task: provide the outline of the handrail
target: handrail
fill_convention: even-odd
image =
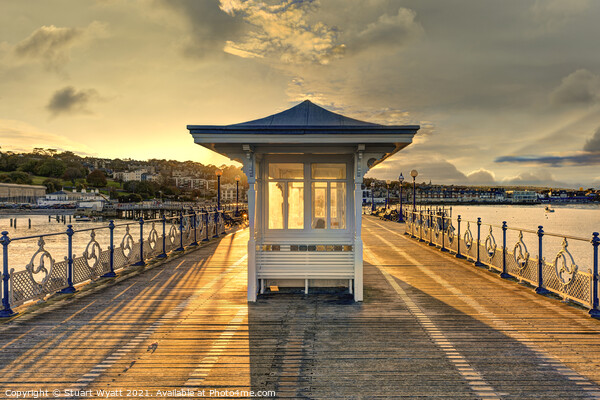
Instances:
[[[574,235],[545,232],[542,225],[536,230],[511,227],[505,221],[500,225],[483,223],[480,217],[475,220],[462,220],[460,214],[454,219],[444,214],[444,210],[420,210],[404,209],[403,213],[406,221],[405,235],[423,242],[423,230],[428,231],[430,244],[438,247],[442,251],[450,250],[458,258],[469,260],[476,265],[500,272],[502,278],[512,277],[534,286],[536,293],[542,294],[550,292],[557,294],[565,300],[572,301],[588,307],[590,316],[600,319],[600,312],[598,260],[598,248],[600,244],[600,236],[598,232],[593,232],[590,239]],[[585,269],[577,264],[571,252],[573,248],[570,242],[591,243],[591,269]],[[548,237],[562,239],[560,249],[547,260],[544,256],[544,245]],[[518,238],[512,246],[507,244],[507,232],[518,233]],[[523,233],[535,235],[535,246],[531,241],[531,237],[525,241]],[[495,239],[501,233],[500,245]],[[436,236],[432,235],[432,230],[436,230]]]
[[[67,225],[66,231],[10,238],[7,230],[1,233],[0,241],[3,251],[0,293],[2,304],[0,311],[0,318],[11,317],[17,314],[11,308],[32,300],[46,297],[53,293],[72,293],[77,290],[75,286],[90,280],[117,276],[115,272],[133,266],[143,266],[148,261],[154,258],[166,258],[170,252],[182,251],[189,247],[199,245],[198,239],[205,241],[212,237],[217,238],[224,234],[227,225],[238,223],[232,216],[238,216],[244,209],[233,210],[199,211],[181,210],[178,215],[156,219],[150,219],[119,223],[110,220],[107,225],[74,230],[72,225]],[[12,242],[37,239],[37,247],[25,269],[17,271],[9,267],[8,251]],[[66,236],[67,240],[66,256],[63,261],[57,261],[46,248],[46,237]],[[89,232],[89,240],[81,244],[86,246],[82,254],[76,257],[73,251],[74,238],[86,237],[79,234]],[[108,230],[108,247],[104,250],[96,238],[97,232]],[[126,227],[119,243],[115,244],[115,231],[116,227]],[[139,226],[139,236],[133,231]],[[157,226],[162,225],[162,232],[158,232]],[[152,224],[145,228],[143,224]]]

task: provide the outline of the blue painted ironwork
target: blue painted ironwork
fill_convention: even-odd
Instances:
[[[591,293],[592,303],[591,307],[589,311],[590,316],[596,318],[600,318],[600,314],[598,294],[599,273],[598,268],[598,248],[600,244],[599,232],[595,232],[592,234],[592,238],[591,242],[593,251],[593,265],[592,274]]]
[[[162,220],[162,253],[157,256],[157,258],[165,258],[167,257],[166,250],[166,237],[167,239],[166,230],[166,222],[167,220],[165,215],[163,213]]]
[[[204,237],[203,241],[209,241],[209,217],[208,212],[207,210],[203,210],[204,216],[204,221],[205,239]]]
[[[403,217],[403,201],[402,194],[403,186],[402,184],[404,179],[401,172],[399,180],[400,182],[400,211],[398,214],[398,222],[400,223],[404,222]]]
[[[466,257],[461,254],[460,249],[461,233],[460,229],[461,225],[461,217],[462,216],[458,215],[457,222],[457,255],[456,253],[455,257],[461,259],[465,259]]]
[[[108,225],[109,231],[109,265],[110,271],[102,276],[103,278],[107,278],[116,277],[116,274],[114,270],[114,231],[115,225],[113,220],[110,220]]]
[[[0,318],[10,318],[18,314],[11,309],[10,300],[10,274],[8,264],[8,246],[10,242],[10,239],[8,235],[8,231],[3,231],[0,240],[3,247],[3,270],[2,275],[3,295],[2,302],[3,308],[0,312]]]
[[[502,271],[500,275],[500,277],[506,279],[511,277],[507,272],[506,253],[507,231],[508,227],[507,226],[507,222],[503,220],[502,225],[503,238],[502,251]]]
[[[67,261],[67,287],[63,288],[59,293],[72,293],[77,292],[73,284],[73,264],[72,241],[74,232],[71,225],[67,225],[67,230],[66,232],[68,240],[68,253],[66,261]]]
[[[556,256],[552,265],[553,265],[556,275],[560,282],[564,286],[568,286],[572,282],[578,267],[575,263],[572,255],[568,249],[568,243],[567,238],[564,238],[561,247],[562,247]]]
[[[140,232],[140,257],[139,261],[134,264],[136,266],[142,266],[146,265],[145,261],[144,260],[144,249],[143,244],[144,246],[143,228],[144,222],[143,218],[139,218]]]
[[[505,220],[502,225],[502,258],[498,257],[496,242],[493,233],[494,226],[490,226],[489,233],[483,243],[481,239],[481,219],[477,218],[478,229],[477,244],[479,249],[484,249],[487,254],[484,260],[478,260],[484,265],[492,269],[499,271],[502,278],[514,277],[534,285],[536,292],[541,294],[551,292],[560,296],[566,301],[573,301],[589,308],[590,317],[600,318],[600,310],[599,287],[600,276],[598,272],[598,248],[600,244],[600,238],[597,232],[592,235],[593,259],[593,267],[587,271],[577,266],[569,249],[570,240],[589,241],[584,238],[543,232],[543,227],[539,226],[537,231],[532,231],[521,229],[512,229],[518,232],[518,239],[511,254],[507,246],[507,235],[508,227]],[[478,259],[475,250],[471,248],[475,243],[468,220],[465,232],[461,231],[461,215],[457,219],[458,243],[448,250],[455,253],[457,257],[465,258],[461,252],[460,240],[464,240],[467,255],[469,259]],[[544,235],[563,239],[562,248],[554,258],[553,263],[547,264],[543,257],[543,245]],[[523,232],[538,234],[538,257],[535,263],[530,260],[530,255],[523,239]],[[416,212],[410,212],[415,216],[409,219],[405,228],[405,234],[410,235],[415,227],[409,221],[417,219]],[[424,229],[427,221],[420,217],[417,229]],[[444,225],[442,229],[444,234],[448,233],[450,239],[452,230]],[[443,243],[436,239],[438,245]],[[453,224],[450,218],[448,225]],[[414,238],[419,241],[419,236]]]
[[[445,239],[446,231],[445,216],[444,212],[442,212],[441,221],[442,225],[441,230],[442,241],[440,250],[443,252],[448,252],[448,251],[445,247]]]
[[[216,238],[220,237],[219,236],[218,226],[219,218],[219,213],[217,209],[214,213],[214,218],[215,232],[213,237]]]
[[[197,246],[199,245],[197,239],[197,231],[198,225],[197,218],[197,214],[196,212],[192,210],[192,219],[193,225],[192,223],[192,228],[194,231],[194,241],[189,245],[193,246]],[[236,210],[237,208],[237,203],[236,205]]]
[[[184,212],[180,211],[179,225],[180,227],[179,231],[180,235],[180,246],[174,251],[182,251],[184,250],[183,239],[183,233],[184,229],[183,224],[183,213]]]
[[[433,216],[431,210],[427,213],[428,217],[428,225],[429,237],[429,241],[428,245],[431,246],[436,246],[433,242],[433,232],[435,229],[436,233],[436,239],[438,235],[437,230],[436,231],[437,225],[434,229],[433,220]]]
[[[371,214],[374,214],[376,210],[374,200],[374,189],[375,185],[374,182],[371,182],[371,196],[372,194]]]
[[[476,266],[485,266],[480,260],[480,250],[481,244],[480,246],[481,240],[480,242],[481,234],[481,218],[477,217],[477,231],[476,252],[476,260],[474,264]]]
[[[423,211],[421,210],[419,210],[419,241],[421,242],[425,242],[425,240],[423,238]]]
[[[549,292],[544,288],[543,275],[543,267],[544,261],[542,249],[543,249],[543,237],[544,235],[543,226],[539,225],[537,233],[538,237],[538,262],[537,281],[538,279],[537,286],[535,292],[539,294],[545,294]]]

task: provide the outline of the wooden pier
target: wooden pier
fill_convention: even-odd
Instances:
[[[495,274],[404,237],[402,224],[364,217],[362,235],[365,247],[364,302],[356,304],[348,293],[312,288],[308,296],[299,291],[261,294],[255,304],[246,302],[246,268],[247,230],[235,232],[177,258],[24,313],[0,326],[0,398],[16,398],[17,391],[48,390],[46,398],[55,398],[53,390],[63,398],[144,398],[249,398],[247,391],[261,392],[268,398],[344,399],[403,398],[484,399],[567,399],[600,398],[600,322],[588,317],[587,311],[535,293],[530,288],[502,279]],[[33,393],[20,398],[34,398]]]

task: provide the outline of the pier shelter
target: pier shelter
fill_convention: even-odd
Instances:
[[[356,120],[329,111],[307,100],[289,109],[261,119],[226,126],[192,125],[187,126],[196,143],[242,163],[249,184],[248,201],[250,236],[248,242],[248,301],[256,301],[257,294],[273,284],[282,287],[304,287],[307,294],[310,287],[323,286],[335,287],[347,286],[357,302],[363,300],[363,248],[361,236],[362,188],[363,177],[368,170],[410,144],[420,127],[416,125],[382,125]]]

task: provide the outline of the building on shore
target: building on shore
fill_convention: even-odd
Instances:
[[[43,207],[57,207],[78,208],[88,210],[101,211],[105,204],[109,202],[109,199],[105,196],[99,193],[98,189],[93,189],[89,191],[83,188],[80,192],[74,191],[68,191],[62,190],[45,195],[43,198],[39,198],[37,201],[38,206]]]
[[[11,183],[0,183],[0,202],[5,203],[22,203],[35,204],[38,200],[46,195],[46,187],[39,185],[13,184]]]

